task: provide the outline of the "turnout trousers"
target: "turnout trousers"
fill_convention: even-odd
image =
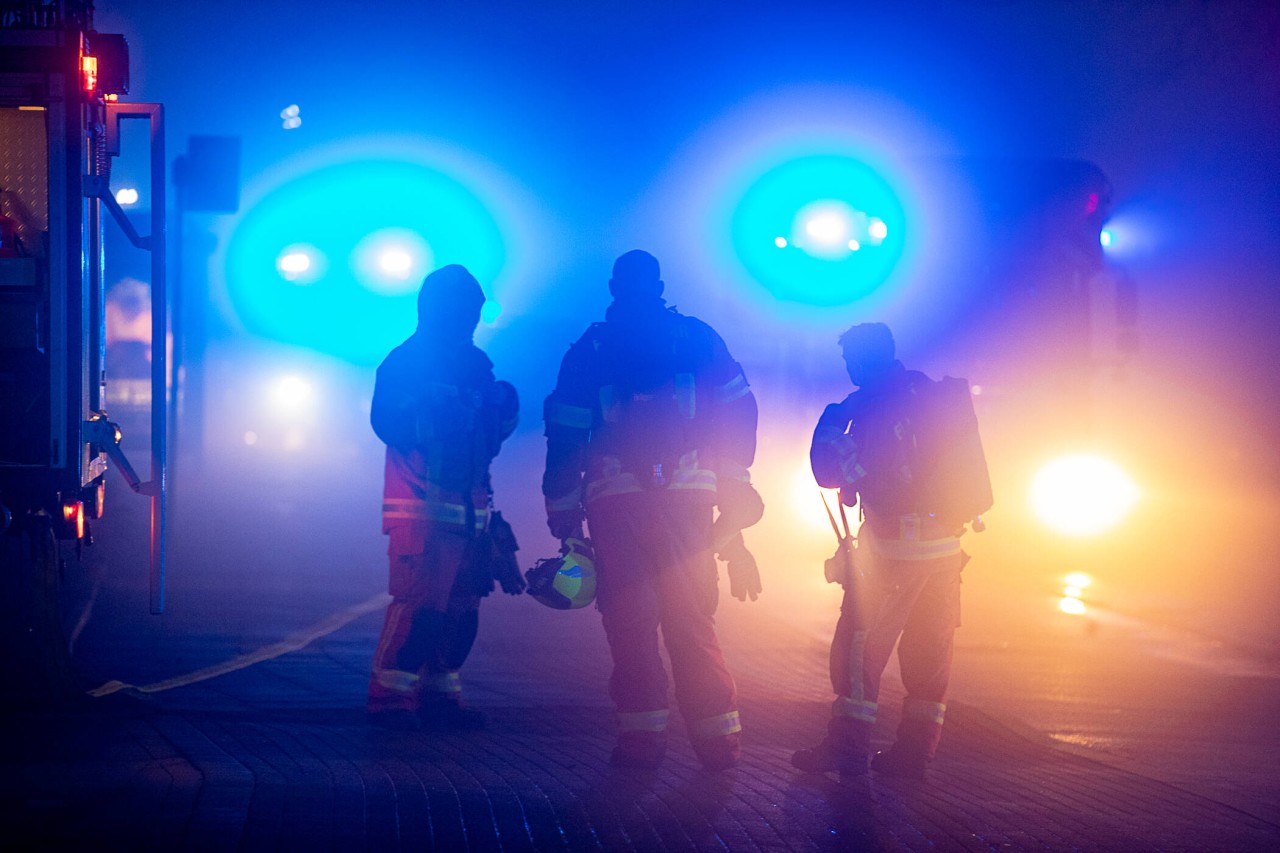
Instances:
[[[882,675],[896,643],[902,679],[907,692],[896,738],[932,759],[940,740],[953,654],[955,629],[959,624],[961,555],[918,561],[877,558],[852,590],[846,589],[830,652],[830,678],[836,697],[832,718],[851,718],[869,731],[875,720]]]
[[[617,708],[620,737],[645,732],[661,737],[669,715],[668,680],[659,649],[659,630],[670,661],[676,701],[698,755],[727,745],[736,752],[740,729],[736,689],[721,652],[714,626],[718,579],[711,538],[712,506],[705,496],[660,488],[647,491],[602,497],[587,505],[589,530],[597,558],[597,600],[614,663],[608,691]]]
[[[424,699],[460,699],[461,688],[459,670],[473,646],[478,630],[479,596],[459,582],[473,540],[462,531],[412,524],[392,527],[389,531],[390,593],[394,598],[387,608],[384,624],[374,657],[368,693],[368,709],[373,712],[392,710],[418,711]]]

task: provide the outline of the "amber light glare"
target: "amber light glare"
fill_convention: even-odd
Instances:
[[[1075,454],[1054,460],[1043,467],[1032,482],[1029,495],[1032,508],[1045,525],[1057,531],[1071,536],[1086,537],[1100,534],[1116,526],[1129,514],[1140,496],[1139,489],[1126,472],[1109,460],[1090,454]]]
[[[92,92],[96,91],[98,84],[98,61],[96,57],[90,56],[82,56],[83,85],[86,92]]]
[[[62,509],[64,521],[69,529],[74,529],[76,539],[83,539],[85,524],[83,503],[79,501],[74,501],[63,505]]]

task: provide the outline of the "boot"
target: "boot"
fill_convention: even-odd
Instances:
[[[925,780],[929,760],[925,749],[910,740],[898,740],[889,749],[877,752],[871,760],[871,768],[880,774],[921,781]]]
[[[922,781],[926,774],[926,769],[936,751],[941,738],[945,705],[939,702],[925,701],[909,697],[904,701],[902,718],[898,728],[894,744],[887,750],[879,752],[872,758],[872,767],[877,773]]]
[[[732,733],[727,735],[698,740],[694,741],[694,749],[704,767],[714,771],[725,770],[736,766],[741,756],[741,733]]]
[[[843,775],[861,775],[867,773],[867,760],[870,736],[870,724],[848,717],[834,717],[829,721],[827,736],[815,747],[799,750],[793,754],[791,761],[794,766],[805,772],[816,773],[838,771]]]

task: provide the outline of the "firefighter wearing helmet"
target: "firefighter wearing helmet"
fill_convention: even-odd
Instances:
[[[462,704],[459,671],[477,637],[479,600],[493,589],[495,578],[507,593],[518,594],[525,587],[514,558],[516,543],[508,525],[491,508],[490,463],[517,424],[518,402],[514,386],[495,379],[490,359],[471,341],[485,297],[478,282],[463,266],[450,264],[426,276],[418,298],[419,323],[414,334],[391,352],[378,368],[371,410],[372,429],[387,446],[382,527],[389,540],[391,601],[373,661],[367,706],[370,722],[389,728],[476,728],[484,725],[483,713]]]
[[[614,663],[608,690],[616,706],[619,735],[610,761],[617,766],[654,767],[662,761],[667,744],[668,678],[658,647],[659,627],[670,659],[677,701],[695,751],[705,766],[718,770],[734,765],[740,756],[740,725],[735,684],[726,667],[714,628],[718,580],[713,535],[729,563],[735,593],[754,598],[760,581],[738,531],[759,519],[763,507],[747,476],[755,454],[756,403],[742,371],[714,329],[665,305],[657,260],[645,251],[631,251],[616,259],[609,287],[614,300],[601,323],[592,324],[563,358],[556,387],[544,403],[547,455],[543,486],[549,528],[570,553],[583,540],[585,519],[595,555],[596,596]],[[713,534],[713,515],[718,504],[722,521]]]
[[[941,738],[956,626],[959,622],[961,570],[966,560],[959,541],[967,522],[981,529],[977,515],[991,506],[991,490],[968,383],[948,377],[936,382],[919,372],[907,370],[895,357],[895,343],[887,325],[866,322],[851,328],[839,339],[850,379],[858,390],[824,410],[813,435],[810,462],[819,487],[840,489],[842,503],[857,506],[863,518],[855,549],[836,554],[846,562],[828,578],[843,584],[845,592],[830,652],[830,679],[836,695],[825,739],[815,746],[795,752],[791,762],[806,772],[838,771],[843,775],[865,774],[882,673],[896,644],[906,693],[894,745],[873,757],[870,767],[880,773],[922,778]]]

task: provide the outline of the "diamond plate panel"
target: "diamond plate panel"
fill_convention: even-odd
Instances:
[[[48,152],[46,126],[46,112],[42,109],[23,109],[6,107],[0,109],[0,212],[17,222],[19,236],[29,252],[38,252],[41,245],[40,234],[48,230]]]

